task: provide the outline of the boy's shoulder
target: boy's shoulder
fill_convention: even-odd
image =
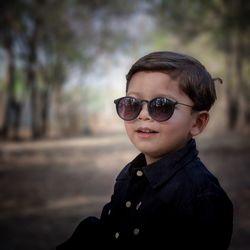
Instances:
[[[190,162],[183,168],[179,171],[167,182],[159,189],[159,196],[162,201],[168,205],[170,200],[172,204],[180,204],[177,206],[184,207],[191,207],[198,202],[202,200],[218,200],[223,203],[227,204],[231,203],[230,202],[229,198],[219,181],[213,173],[208,170],[201,160],[197,156],[197,158]]]
[[[221,195],[225,193],[222,187],[221,186],[219,181],[215,174],[210,171],[201,160],[197,157],[183,168],[183,171],[182,171],[175,177],[180,179],[182,183],[181,182],[182,189],[184,186],[186,190],[189,190],[193,192],[197,195],[201,195],[210,193],[211,194]]]
[[[189,178],[195,180],[193,181],[200,183],[202,186],[202,183],[212,182],[216,184],[219,184],[219,182],[217,178],[205,165],[200,159],[200,158],[197,157],[196,159],[187,166],[185,170],[186,174]]]

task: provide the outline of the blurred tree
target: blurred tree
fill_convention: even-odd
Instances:
[[[250,56],[249,58],[250,51],[248,43],[250,36],[250,5],[249,1],[243,0],[238,1],[234,0],[227,1],[223,0],[221,10],[221,20],[219,29],[217,32],[221,31],[224,36],[218,36],[218,44],[220,49],[225,53],[226,63],[226,75],[228,106],[229,127],[232,128],[236,127],[238,121],[240,120],[241,125],[250,124],[248,119],[249,115],[250,99],[249,100],[250,89],[248,77],[246,73],[246,68],[250,61]]]
[[[249,82],[247,79],[246,69],[249,64],[249,56],[250,50],[248,45],[250,36],[250,2],[246,0],[212,0],[208,1],[190,0],[181,0],[177,1],[171,0],[158,0],[153,2],[153,11],[159,19],[159,23],[163,30],[170,30],[186,41],[190,41],[195,37],[203,33],[209,33],[211,36],[211,40],[225,55],[226,86],[228,113],[228,127],[234,129],[241,119],[241,126],[250,122],[249,108],[250,104],[249,92]]]
[[[8,56],[8,81],[6,85],[8,89],[6,110],[3,127],[3,134],[8,135],[8,131],[10,127],[10,121],[11,109],[15,110],[14,118],[20,120],[21,103],[16,109],[12,103],[17,103],[14,96],[15,74],[15,64],[19,59],[19,68],[26,77],[26,87],[30,94],[29,98],[31,114],[31,130],[33,138],[38,138],[46,134],[48,122],[48,112],[50,105],[50,97],[55,92],[59,93],[62,86],[68,78],[69,68],[79,67],[86,70],[94,61],[96,56],[100,55],[104,51],[114,51],[115,47],[121,45],[125,36],[115,24],[117,19],[127,18],[127,14],[132,14],[132,10],[137,6],[138,1],[129,0],[129,4],[125,6],[122,1],[118,0],[113,1],[109,0],[104,2],[96,0],[91,1],[65,0],[60,1],[50,0],[18,0],[14,1],[2,1],[0,11],[1,16],[0,21],[0,34],[1,36],[0,45],[6,52]],[[16,122],[17,128],[21,122]]]
[[[14,125],[14,136],[17,138],[21,115],[21,103],[17,99],[15,95],[15,88],[16,58],[15,42],[18,40],[18,36],[20,31],[20,11],[23,7],[19,1],[15,2],[1,1],[0,6],[0,44],[6,52],[7,64],[7,78],[6,87],[7,85],[6,94],[6,102],[4,116],[4,120],[3,125],[1,129],[1,135],[5,138],[8,136],[10,127]]]
[[[32,126],[33,138],[37,138],[45,136],[47,132],[50,102],[51,93],[59,90],[66,80],[67,71],[66,69],[67,63],[77,60],[81,60],[81,55],[76,47],[75,33],[70,26],[70,21],[67,17],[67,13],[69,1],[57,1],[42,0],[38,1],[34,1],[27,7],[27,28],[25,34],[26,55],[23,57],[26,59],[27,71],[27,82],[30,89],[31,97],[32,119]],[[32,25],[33,29],[28,26]]]

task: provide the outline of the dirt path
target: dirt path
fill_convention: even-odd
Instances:
[[[112,192],[115,177],[123,166],[133,158],[137,153],[131,145],[123,135],[111,135],[99,137],[76,139],[35,142],[9,143],[0,143],[0,250],[24,250],[46,250],[50,249],[70,236],[76,226],[85,216],[92,215],[99,216],[103,205],[108,201]],[[247,139],[222,137],[214,139],[203,139],[199,141],[200,156],[212,172],[216,175],[234,203],[235,213],[235,224],[232,242],[230,250],[248,250],[250,246],[250,166],[249,160],[250,144]]]

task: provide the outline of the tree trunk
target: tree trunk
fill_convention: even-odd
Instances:
[[[244,85],[243,66],[244,61],[243,50],[243,43],[242,45],[244,35],[241,31],[239,28],[235,38],[236,39],[235,52],[235,74],[236,82],[238,86],[238,103],[239,109],[238,107],[239,112],[238,117],[238,128],[241,129],[245,126],[246,123],[245,118],[245,113],[246,103],[244,91],[245,91]]]
[[[42,92],[41,99],[41,135],[42,137],[46,136],[48,128],[49,109],[49,89],[47,89]]]
[[[234,48],[232,40],[232,36],[228,36],[230,37],[226,40],[225,49],[225,60],[226,66],[225,64],[226,74],[226,87],[227,107],[228,127],[231,130],[235,128],[237,123],[239,110],[239,105],[238,94],[237,96],[238,91],[236,90],[235,83],[234,75],[235,65]]]
[[[7,78],[7,93],[5,110],[3,126],[1,130],[1,134],[3,138],[7,138],[11,127],[11,119],[12,105],[15,101],[14,91],[15,79],[15,62],[13,46],[13,42],[11,37],[7,37],[5,41],[5,47],[7,54],[8,61]]]
[[[37,54],[37,49],[38,29],[38,23],[39,22],[35,21],[33,34],[32,35],[29,42],[29,55],[27,65],[27,83],[29,87],[30,91],[30,95],[31,115],[31,128],[32,138],[36,140],[39,136],[39,126],[40,120],[39,122],[38,96],[36,80],[36,74]]]

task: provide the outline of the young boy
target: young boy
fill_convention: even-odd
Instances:
[[[193,138],[201,133],[207,125],[209,118],[209,111],[216,98],[214,83],[215,81],[200,62],[189,56],[166,51],[150,53],[138,60],[131,68],[127,75],[126,96],[115,100],[118,115],[124,120],[127,135],[136,148],[141,152],[136,158],[123,168],[116,180],[111,201],[104,206],[100,219],[93,217],[89,217],[81,222],[69,240],[57,247],[58,250],[67,249],[83,249],[90,245],[94,247],[99,245],[113,249],[121,249],[130,247],[130,249],[141,249],[145,248],[179,250],[181,249],[222,250],[228,249],[232,233],[233,205],[215,177],[207,169],[198,157],[195,140]]]

